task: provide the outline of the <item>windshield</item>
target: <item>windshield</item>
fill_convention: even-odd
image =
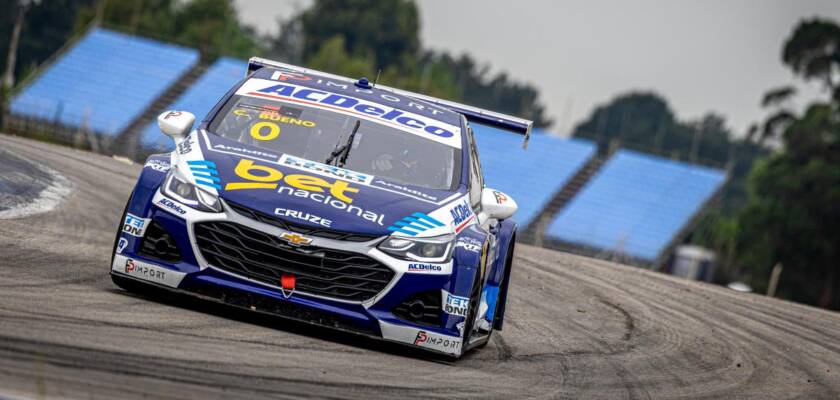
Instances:
[[[232,140],[270,150],[324,163],[349,140],[354,127],[359,118],[304,105],[275,100],[236,95],[231,98],[222,110],[210,123],[209,131]],[[405,184],[431,189],[452,190],[457,183],[456,179],[460,174],[460,150],[404,131],[367,120],[362,120],[346,156],[345,168]]]

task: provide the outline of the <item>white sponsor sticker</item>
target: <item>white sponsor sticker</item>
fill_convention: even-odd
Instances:
[[[190,221],[194,221],[208,217],[218,216],[218,214],[213,213],[203,212],[187,206],[175,200],[164,195],[158,190],[153,198],[153,202],[155,206],[180,218]]]
[[[433,202],[438,200],[438,198],[434,196],[429,195],[421,191],[409,188],[409,187],[397,184],[392,183],[381,179],[377,179],[374,183],[380,186],[389,188],[394,189],[410,197],[418,196],[424,200],[432,201]]]
[[[369,100],[293,84],[289,82],[280,82],[261,79],[250,79],[239,88],[236,94],[254,97],[274,99],[284,101],[288,101],[338,113],[388,126],[456,148],[461,148],[461,128],[436,119],[417,114],[402,108],[396,108],[384,102],[373,102]],[[383,96],[389,96],[398,103],[400,99],[389,95]]]
[[[123,224],[122,231],[127,234],[138,237],[142,237],[151,219],[146,219],[138,217],[132,214],[127,213]]]
[[[367,185],[373,180],[374,176],[330,165],[304,159],[287,154],[283,154],[278,163],[281,165],[305,171],[335,179],[340,179],[355,183]]]
[[[453,221],[455,233],[458,233],[470,224],[475,222],[475,215],[467,199],[454,205],[449,211]]]
[[[177,145],[177,150],[180,155],[185,155],[191,152],[195,144],[194,141],[194,135],[188,135],[184,140]]]
[[[116,253],[118,254],[122,254],[122,253],[127,246],[129,241],[125,238],[120,238],[117,245],[116,249]]]
[[[446,335],[442,335],[428,331],[419,331],[415,338],[414,344],[418,346],[432,349],[444,352],[457,354],[460,350],[461,346],[461,339]]]
[[[328,228],[331,227],[332,221],[328,219],[312,214],[296,210],[292,210],[283,208],[275,208],[275,215],[283,217],[287,217],[309,222],[323,226]]]
[[[122,255],[115,255],[112,270],[117,273],[134,277],[143,280],[163,285],[170,287],[177,288],[184,277],[185,273],[142,261],[126,257]]]
[[[178,216],[183,217],[187,212],[186,207],[182,206],[178,203],[174,201],[164,197],[156,201],[156,205]]]
[[[257,156],[264,157],[276,160],[278,156],[276,154],[250,149],[245,147],[233,146],[228,146],[224,144],[216,144],[211,147],[209,146],[212,150],[224,153],[237,155],[249,157],[252,156]]]
[[[393,231],[392,236],[431,237],[460,232],[463,229],[475,223],[475,216],[468,204],[468,194],[456,193],[442,202],[447,202],[445,205],[431,212],[425,213],[429,218],[442,222],[442,226],[437,226],[418,232],[406,232],[406,230],[400,229]],[[450,201],[453,197],[456,200]]]
[[[208,135],[206,131],[202,130],[200,133],[203,138],[205,146],[208,150],[215,152],[245,157],[271,163],[277,163],[280,156],[273,153],[247,148],[243,146],[229,146],[222,143],[212,143],[210,135]],[[211,138],[215,141],[218,138]]]
[[[438,264],[426,263],[409,263],[407,267],[408,268],[407,272],[412,273],[421,273],[438,274],[442,274],[445,265]]]
[[[453,261],[451,260],[445,263],[432,263],[412,261],[408,261],[395,258],[374,247],[368,253],[368,255],[390,266],[399,272],[414,274],[441,275],[451,275],[453,268]]]
[[[200,134],[194,130],[184,141],[179,144],[177,151],[179,154],[176,159],[178,164],[174,166],[179,172],[185,176],[190,183],[201,186],[202,190],[214,195],[218,195],[220,178],[215,163],[204,159],[202,147],[199,145],[197,137]]]
[[[160,172],[168,172],[171,167],[170,162],[162,160],[152,159],[148,160],[144,167]]]
[[[465,297],[456,296],[452,294],[445,290],[441,290],[442,298],[443,309],[447,314],[466,317],[469,306],[469,298]]]
[[[479,240],[469,237],[462,237],[458,239],[455,245],[455,248],[462,248],[467,251],[476,253],[480,252],[482,244]]]
[[[426,348],[449,354],[456,355],[460,354],[462,343],[461,337],[446,335],[437,333],[427,330],[423,330],[389,323],[380,320],[379,322],[381,331],[384,339],[405,343],[412,344],[419,347]]]

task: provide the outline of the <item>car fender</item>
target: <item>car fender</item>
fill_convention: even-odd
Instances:
[[[497,304],[493,319],[493,323],[494,329],[502,330],[503,323],[512,265],[513,250],[515,246],[517,227],[516,222],[509,220],[504,220],[497,225],[498,233],[498,239],[497,256],[492,269],[493,273],[488,281],[489,284],[499,288],[497,298]]]
[[[171,167],[170,158],[170,153],[164,154],[156,154],[148,157],[139,177],[133,194],[129,202],[128,209],[129,213],[140,216],[147,216],[151,207],[153,197],[158,189],[165,179],[168,172]]]

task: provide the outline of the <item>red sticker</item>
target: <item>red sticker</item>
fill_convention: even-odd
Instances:
[[[289,298],[294,292],[296,283],[296,279],[294,275],[287,274],[283,274],[281,277],[281,291],[285,298]]]

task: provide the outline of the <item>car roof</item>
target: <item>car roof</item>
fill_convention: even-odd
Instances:
[[[271,79],[279,73],[280,79],[298,85],[358,98],[368,101],[381,104],[443,122],[447,124],[457,126],[461,126],[461,114],[444,107],[389,91],[377,89],[375,86],[369,87],[360,86],[337,80],[328,77],[315,74],[303,74],[296,72],[292,73],[269,67],[258,69],[252,76],[253,78],[264,79]]]

